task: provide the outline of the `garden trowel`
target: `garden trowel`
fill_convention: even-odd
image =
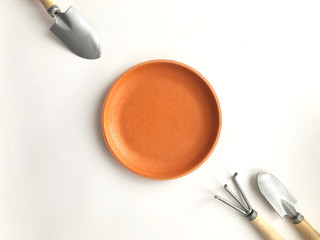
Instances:
[[[66,12],[61,12],[59,7],[51,0],[39,0],[45,8],[49,14],[55,19],[55,23],[50,29],[70,50],[79,56],[88,59],[98,59],[101,55],[101,45],[99,37],[97,33],[79,13],[71,6]]]
[[[291,220],[294,225],[298,230],[303,235],[306,240],[320,240],[320,236],[318,232],[312,227],[300,213],[296,211],[295,206],[297,201],[294,197],[282,184],[276,177],[268,173],[262,172],[257,174],[257,178],[258,186],[261,192],[266,199],[281,217],[288,216]]]

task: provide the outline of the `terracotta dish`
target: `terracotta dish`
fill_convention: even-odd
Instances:
[[[107,146],[115,158],[130,171],[143,177],[161,180],[177,178],[187,174],[199,167],[209,156],[213,150],[218,140],[221,128],[221,110],[217,96],[207,80],[199,72],[184,64],[169,60],[153,60],[136,65],[125,72],[114,82],[105,99],[102,112],[102,129]]]

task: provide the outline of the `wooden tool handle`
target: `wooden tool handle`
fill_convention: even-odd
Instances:
[[[255,219],[251,220],[252,225],[258,230],[265,240],[284,240],[284,238],[269,225],[266,223],[260,215],[257,215],[257,216]]]
[[[48,11],[49,8],[55,5],[56,5],[54,1],[52,0],[39,0],[47,11]]]
[[[320,235],[304,218],[300,223],[294,224],[294,225],[298,230],[304,237],[307,240],[320,240]]]

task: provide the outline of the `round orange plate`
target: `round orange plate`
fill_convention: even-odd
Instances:
[[[190,67],[181,63],[169,60],[154,60],[139,64],[129,69],[117,79],[110,89],[105,99],[102,114],[102,127],[106,143],[114,157],[129,170],[143,177],[162,180],[176,178],[189,173],[201,165],[209,156],[213,150],[218,140],[221,127],[221,110],[216,94],[206,79],[199,73]]]

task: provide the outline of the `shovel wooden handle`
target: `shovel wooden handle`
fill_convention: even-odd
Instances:
[[[52,0],[39,0],[47,11],[48,11],[49,8],[55,5],[56,5],[54,1]]]
[[[320,235],[304,218],[302,221],[294,225],[298,230],[304,237],[307,240],[320,240]]]
[[[284,240],[284,238],[276,231],[269,225],[266,223],[260,215],[256,215],[258,216],[254,219],[250,221],[252,225],[256,228],[265,240]]]

